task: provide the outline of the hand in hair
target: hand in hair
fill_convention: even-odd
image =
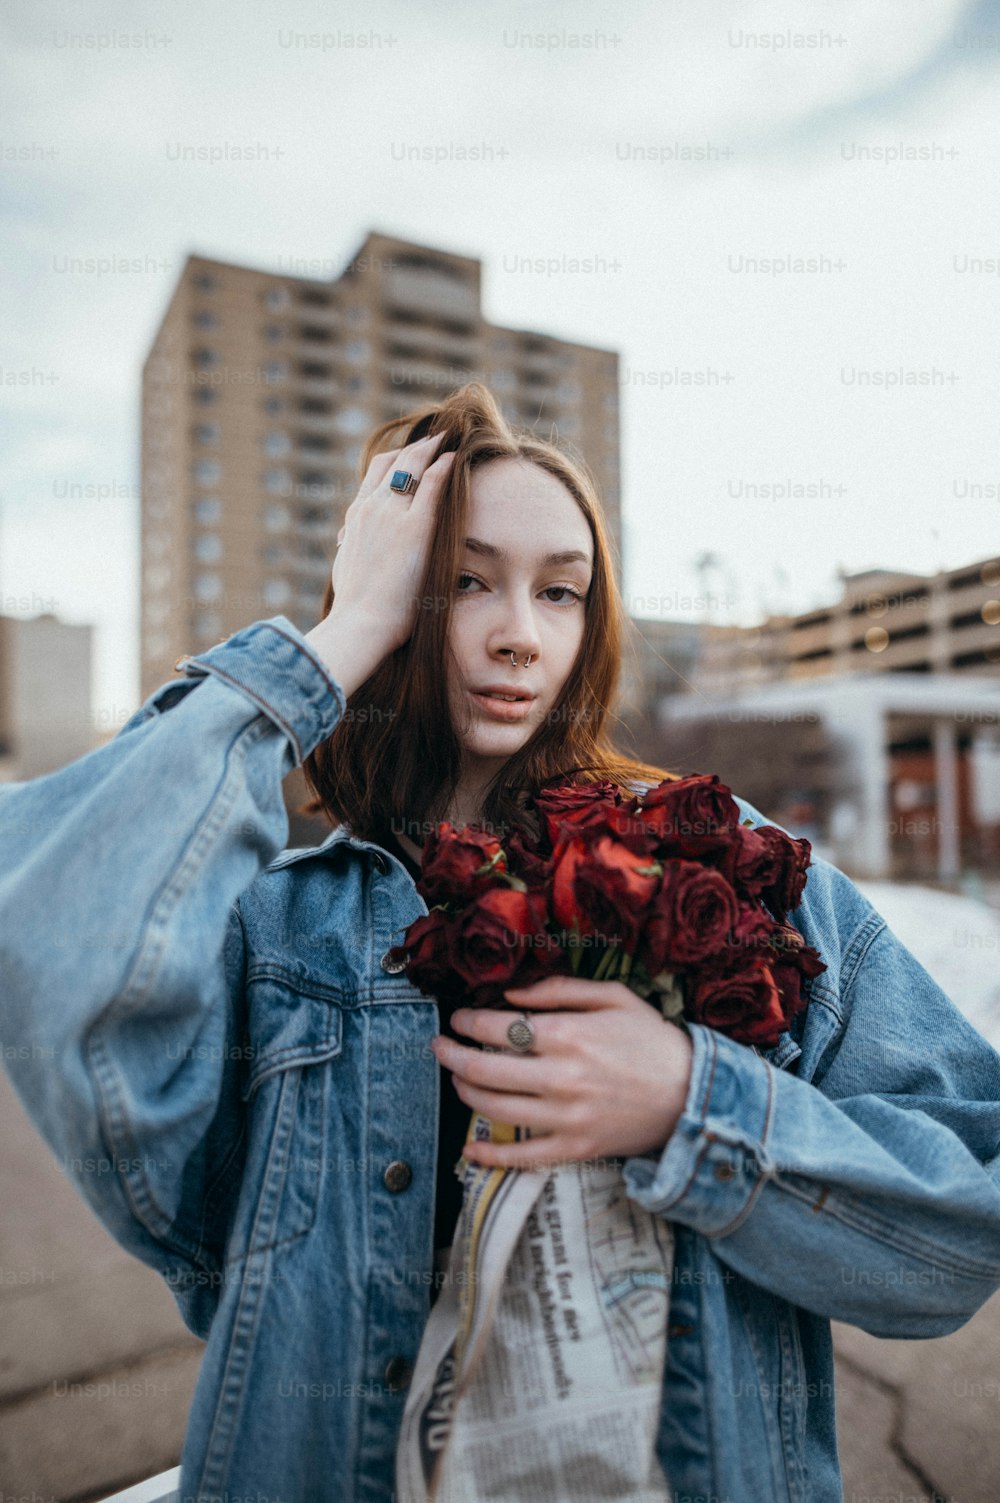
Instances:
[[[416,622],[419,590],[424,577],[437,506],[454,458],[453,451],[431,460],[442,435],[434,434],[405,447],[374,456],[355,499],[346,512],[332,572],[334,599],[327,617],[305,635],[326,662],[347,695],[365,681],[389,653],[407,641]],[[416,490],[405,496],[391,490],[389,482],[395,470],[409,471],[418,482]]]

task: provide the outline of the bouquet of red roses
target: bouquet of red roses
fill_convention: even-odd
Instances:
[[[770,1048],[806,1003],[801,983],[827,967],[785,916],[800,903],[812,851],[808,839],[794,839],[774,826],[744,824],[730,790],[716,775],[693,774],[627,797],[610,781],[568,783],[541,789],[530,802],[538,819],[536,837],[516,829],[502,842],[473,823],[458,830],[443,821],[425,843],[418,889],[430,911],[409,926],[397,953],[414,985],[446,1006],[508,1006],[505,988],[530,984],[554,973],[621,981],[676,1022],[699,1022],[748,1045]]]

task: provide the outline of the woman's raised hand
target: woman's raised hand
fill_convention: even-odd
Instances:
[[[419,589],[424,577],[438,501],[455,455],[451,452],[433,457],[443,435],[437,434],[396,450],[374,456],[338,536],[338,549],[332,571],[334,599],[329,615],[306,635],[327,662],[348,695],[393,650],[407,641],[416,621]],[[390,490],[389,482],[395,470],[409,471],[417,482],[415,490],[405,495]]]

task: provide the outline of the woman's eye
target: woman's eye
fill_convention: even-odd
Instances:
[[[551,598],[554,594],[564,598],[551,602],[560,605],[570,605],[576,602],[582,602],[585,597],[576,589],[566,586],[550,586],[541,592]],[[471,593],[466,583],[482,584],[481,580],[467,572],[461,572],[457,580],[457,588],[460,593]]]

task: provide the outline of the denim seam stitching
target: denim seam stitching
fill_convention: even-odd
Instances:
[[[723,1237],[735,1230],[747,1219],[769,1175],[764,1173],[757,1176],[743,1205],[728,1224],[720,1230],[707,1234],[713,1237]],[[767,1061],[761,1061],[766,1070],[767,1086],[767,1097],[764,1110],[764,1121],[760,1141],[760,1148],[766,1153],[774,1111],[774,1082],[772,1072],[775,1067],[767,1065]]]
[[[268,623],[268,628],[289,643],[300,656],[304,656],[321,674],[337,702],[340,713],[344,714],[345,704],[345,697],[342,688],[323,665],[318,656],[306,648],[273,623]]]
[[[939,1244],[930,1241],[919,1234],[910,1232],[907,1242],[899,1241],[887,1234],[890,1226],[878,1218],[870,1218],[863,1214],[851,1214],[853,1207],[842,1193],[835,1197],[831,1192],[823,1201],[822,1210],[853,1230],[859,1231],[881,1245],[904,1255],[912,1255],[930,1267],[973,1278],[983,1278],[996,1282],[999,1266],[961,1260],[944,1254]],[[774,1177],[775,1186],[815,1209],[814,1195],[786,1179]]]
[[[282,730],[294,747],[298,766],[303,759],[302,745],[295,730],[280,712],[261,697],[257,691],[234,677],[216,664],[208,664],[206,669],[226,683],[240,692],[262,711],[275,726]]]
[[[102,1032],[121,1008],[141,1004],[148,994],[148,983],[136,988],[136,977],[151,964],[153,949],[162,957],[164,947],[161,934],[154,943],[150,937],[158,919],[164,925],[182,895],[187,881],[199,871],[239,793],[239,779],[233,775],[237,766],[242,766],[246,751],[263,735],[267,724],[259,717],[236,736],[227,751],[226,774],[213,793],[207,809],[173,872],[162,885],[142,931],[135,957],[121,987],[91,1025],[84,1046],[96,1080],[99,1118],[112,1148],[120,1141],[133,1144],[134,1138],[113,1056],[107,1051]],[[157,1244],[196,1263],[199,1246],[176,1231],[176,1225],[157,1202],[142,1166],[134,1171],[122,1170],[119,1181],[136,1220]],[[129,1153],[125,1158],[140,1157]]]
[[[841,973],[841,992],[846,1001],[854,986],[868,952],[880,935],[888,930],[888,926],[884,918],[873,909],[849,943],[843,959],[851,965],[843,965]]]
[[[260,1265],[261,1278],[242,1278],[239,1300],[235,1314],[223,1371],[217,1392],[216,1406],[205,1452],[198,1489],[198,1499],[207,1491],[211,1496],[220,1492],[225,1469],[230,1460],[238,1428],[236,1414],[245,1397],[245,1375],[260,1322],[266,1287],[265,1270],[271,1256],[266,1252],[256,1257]]]

